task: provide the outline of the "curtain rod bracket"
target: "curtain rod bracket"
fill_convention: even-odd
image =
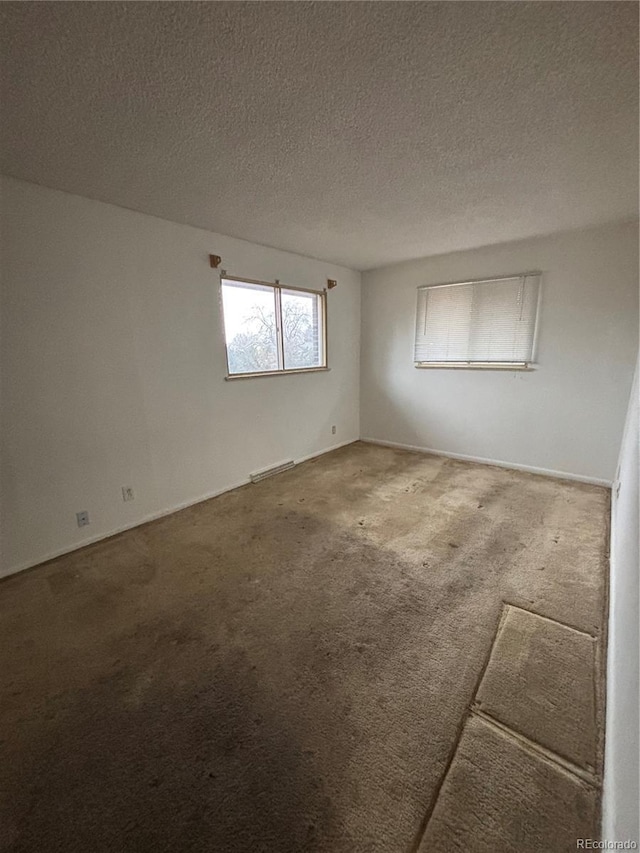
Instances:
[[[210,254],[209,256],[210,266],[215,269],[218,267],[222,260],[220,256],[214,254]]]

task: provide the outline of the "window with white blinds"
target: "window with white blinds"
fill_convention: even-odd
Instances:
[[[414,357],[416,366],[455,366],[484,365],[488,367],[513,366],[526,367],[533,359],[533,349],[537,315],[540,280],[540,273],[527,273],[522,275],[470,282],[422,287],[418,289],[418,298]]]

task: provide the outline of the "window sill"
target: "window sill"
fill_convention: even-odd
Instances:
[[[230,374],[225,376],[225,381],[233,381],[243,379],[252,379],[256,378],[295,375],[310,373],[327,372],[331,369],[328,367],[314,367],[312,368],[307,368],[283,370],[270,371],[236,374]]]
[[[469,370],[490,370],[513,371],[533,371],[538,368],[536,364],[528,363],[502,363],[480,362],[473,363],[439,362],[435,362],[431,363],[413,363],[417,369],[446,369]]]

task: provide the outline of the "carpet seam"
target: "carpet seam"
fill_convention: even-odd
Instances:
[[[599,638],[598,635],[577,627],[569,623],[550,617],[531,609],[507,601],[503,601],[504,605],[511,608],[520,610],[534,616],[561,626],[567,629],[588,637],[597,642]]]
[[[506,603],[503,601],[497,625],[487,653],[476,682],[471,699],[458,724],[454,741],[442,774],[433,794],[428,807],[423,817],[419,827],[407,853],[418,853],[421,844],[436,806],[443,786],[447,778],[458,750],[464,729],[471,714],[473,705],[487,669],[489,665],[494,648],[506,621],[507,609]]]
[[[503,735],[527,747],[533,752],[543,757],[573,776],[588,784],[595,789],[599,789],[601,784],[597,774],[579,766],[565,756],[552,750],[547,747],[508,725],[498,718],[479,708],[472,708],[469,715],[470,717],[474,716],[496,729]]]
[[[480,681],[470,707],[470,713],[483,716],[498,726],[504,727],[505,731],[524,740],[542,753],[548,752],[548,756],[552,761],[554,756],[558,759],[561,766],[563,762],[589,775],[589,778],[595,780],[594,785],[599,790],[601,786],[601,776],[598,759],[598,743],[595,744],[595,766],[593,772],[581,767],[565,755],[548,748],[500,720],[481,708],[477,703],[477,694],[481,685]],[[592,648],[592,666],[594,678],[594,693],[597,693],[597,675],[596,656],[599,643],[598,637],[559,620],[538,613],[510,602],[502,601],[506,612],[509,608],[516,609],[589,638],[593,641]],[[598,710],[597,697],[595,697],[594,710],[597,724]],[[497,633],[491,651],[490,660],[499,637]],[[483,674],[483,679],[486,672],[487,666]],[[581,776],[574,771],[574,775]]]
[[[407,853],[418,853],[432,816],[435,810],[441,791],[448,776],[459,748],[460,742],[468,720],[473,716],[496,728],[503,736],[510,737],[521,745],[527,746],[534,752],[550,761],[565,772],[588,785],[600,796],[602,789],[601,775],[597,770],[593,774],[575,764],[569,759],[539,744],[493,717],[476,706],[477,696],[492,658],[495,647],[504,627],[509,608],[517,609],[588,637],[594,641],[594,665],[596,652],[600,645],[599,637],[569,624],[552,618],[507,601],[503,599],[501,612],[495,632],[483,665],[479,674],[470,702],[462,716],[457,728],[454,743],[443,772],[416,834]]]

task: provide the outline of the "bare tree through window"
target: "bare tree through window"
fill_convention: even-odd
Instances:
[[[265,285],[256,285],[223,281],[223,298],[229,374],[259,373],[320,367],[324,365],[323,340],[323,295],[313,292],[296,291]]]

